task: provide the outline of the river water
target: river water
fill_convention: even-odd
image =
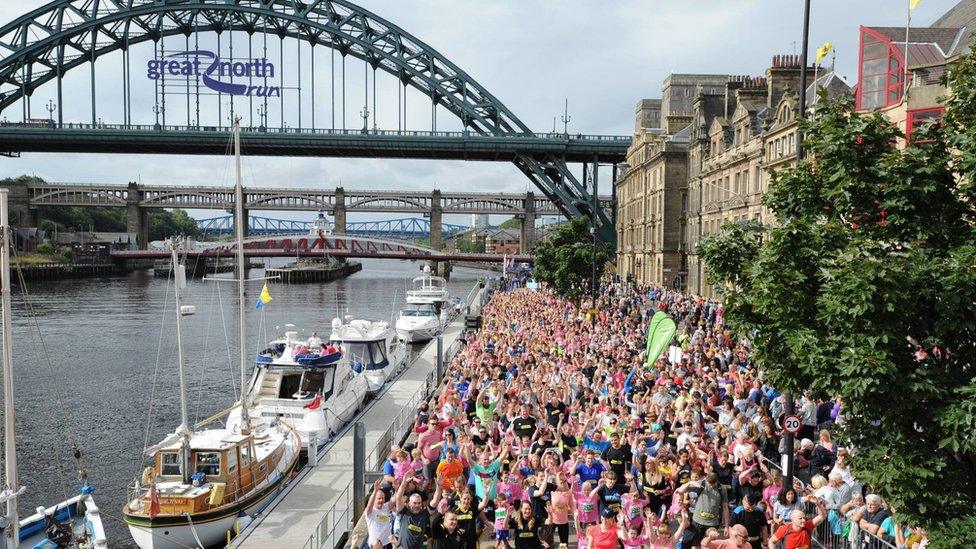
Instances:
[[[173,430],[180,421],[172,283],[164,278],[153,278],[151,271],[138,271],[125,277],[32,283],[28,288],[34,315],[27,315],[27,302],[17,286],[13,291],[14,362],[20,485],[28,487],[19,504],[21,516],[41,505],[51,505],[76,493],[78,466],[72,454],[72,439],[76,440],[113,547],[135,547],[121,518],[126,488],[147,464],[141,450]],[[275,328],[291,322],[300,331],[316,330],[326,339],[337,311],[363,318],[388,321],[402,305],[410,279],[419,274],[421,262],[365,259],[363,270],[345,279],[329,283],[297,285],[270,284],[273,301],[260,311],[254,307],[262,282],[249,282],[245,311],[248,354],[256,352],[275,336]],[[240,382],[237,342],[237,289],[235,283],[191,280],[183,293],[183,304],[197,305],[197,314],[183,321],[190,420],[201,419],[234,403]],[[448,284],[452,295],[463,299],[484,272],[456,267]],[[252,268],[248,277],[260,277],[264,271]]]

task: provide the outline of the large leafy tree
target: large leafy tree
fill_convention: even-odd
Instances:
[[[544,281],[554,290],[568,299],[577,301],[589,292],[595,261],[596,267],[596,279],[600,280],[606,264],[611,258],[607,247],[598,242],[594,248],[593,238],[590,232],[590,222],[588,217],[577,217],[554,229],[550,235],[535,246],[535,272],[538,279]]]
[[[976,535],[976,241],[976,59],[962,59],[950,67],[943,122],[916,135],[916,142],[901,150],[893,146],[903,133],[880,114],[855,112],[849,99],[831,103],[823,100],[810,120],[802,124],[808,157],[795,168],[774,174],[765,201],[778,218],[776,226],[736,225],[702,242],[701,251],[711,276],[722,292],[730,324],[755,340],[755,358],[774,386],[793,392],[808,390],[843,399],[842,441],[856,450],[852,464],[855,476],[891,502],[900,521],[925,526],[932,534],[932,547],[974,547]]]

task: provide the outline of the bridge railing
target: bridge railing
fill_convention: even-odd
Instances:
[[[594,141],[621,144],[631,142],[631,136],[588,134],[577,133],[573,134],[559,133],[518,133],[494,136],[490,136],[468,131],[441,131],[358,129],[255,127],[241,127],[242,133],[299,134],[345,136],[406,137],[436,137],[486,139],[500,139],[523,138],[565,141]],[[182,132],[231,132],[231,126],[192,125],[122,124],[69,122],[59,125],[53,122],[48,124],[9,122],[0,122],[0,127],[11,127],[36,129],[137,131]]]

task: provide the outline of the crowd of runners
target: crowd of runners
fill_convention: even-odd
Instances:
[[[422,407],[415,422],[416,442],[392,450],[365,508],[370,547],[457,548],[493,547],[523,549],[577,547],[585,549],[809,548],[816,527],[842,540],[854,527],[900,547],[920,549],[927,543],[923,530],[897,525],[883,500],[858,483],[847,466],[848,452],[830,439],[835,425],[843,421],[842,403],[802,394],[795,408],[804,425],[796,438],[795,484],[783,491],[779,462],[783,448],[784,399],[751,363],[749,341],[736,339],[726,327],[721,303],[664,289],[610,283],[603,287],[594,305],[585,299],[578,306],[547,291],[513,288],[495,293],[482,311],[482,330],[468,335],[465,345],[448,365],[445,385],[434,401]],[[667,313],[678,325],[674,345],[658,360],[646,365],[645,342],[648,321],[657,310]]]

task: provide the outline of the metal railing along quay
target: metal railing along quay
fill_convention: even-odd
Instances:
[[[365,465],[368,470],[379,470],[394,444],[402,444],[412,430],[417,410],[422,402],[426,401],[440,384],[442,372],[438,371],[436,367],[428,374],[423,383],[397,414],[372,448],[366,454]],[[352,528],[354,522],[358,517],[353,516],[355,506],[354,497],[354,480],[351,479],[340,492],[336,501],[326,509],[323,517],[303,545],[302,549],[334,548]],[[470,311],[485,284],[479,281],[461,303],[461,315],[452,315],[448,324]],[[462,344],[461,339],[455,339],[442,354],[444,364],[458,352]]]

